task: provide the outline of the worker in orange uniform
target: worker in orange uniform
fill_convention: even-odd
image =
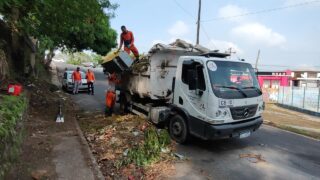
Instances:
[[[93,72],[89,69],[88,68],[86,75],[87,82],[88,88],[88,93],[89,95],[91,91],[91,95],[94,95],[94,85],[95,77]]]
[[[74,85],[73,94],[78,94],[79,89],[79,85],[80,86],[82,82],[81,81],[82,78],[81,77],[80,67],[75,68],[77,69],[72,73],[72,82]]]
[[[111,73],[113,74],[109,75],[108,80],[109,84],[108,85],[108,89],[106,93],[106,114],[110,116],[112,115],[114,106],[116,101],[116,97],[115,86],[120,83],[120,81],[117,77],[115,73]]]
[[[120,51],[122,47],[123,43],[124,45],[124,51],[130,54],[130,50],[133,53],[137,62],[139,59],[139,53],[137,49],[134,44],[134,37],[132,32],[127,30],[125,26],[121,26],[122,34],[121,32],[120,41],[120,45],[118,49],[118,51]]]

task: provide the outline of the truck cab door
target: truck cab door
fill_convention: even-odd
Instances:
[[[207,107],[208,89],[209,89],[206,84],[207,80],[205,75],[203,66],[201,63],[194,60],[189,60],[182,63],[181,79],[180,87],[177,83],[177,89],[175,89],[179,92],[175,96],[175,102],[177,102],[178,106],[186,110],[190,116],[188,124],[189,124],[189,129],[192,134],[200,136],[204,135],[204,128],[207,111]]]

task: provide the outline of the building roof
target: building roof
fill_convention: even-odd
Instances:
[[[291,71],[296,72],[320,72],[320,66],[315,66],[313,67],[306,67],[292,68]]]

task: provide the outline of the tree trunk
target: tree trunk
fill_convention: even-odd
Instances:
[[[1,48],[0,51],[0,81],[7,78],[9,73],[8,70],[9,69],[8,64],[6,59],[6,55],[4,51]]]
[[[45,68],[48,69],[50,68],[50,65],[52,61],[52,57],[53,58],[55,54],[54,53],[54,49],[50,49],[48,54],[46,55],[45,62]]]

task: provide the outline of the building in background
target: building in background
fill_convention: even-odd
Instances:
[[[293,70],[291,75],[292,77],[292,84],[293,86],[304,87],[311,87],[309,88],[316,87],[320,87],[320,69],[312,68],[309,69],[301,69]]]
[[[269,88],[278,89],[280,85],[281,86],[285,86],[306,87],[320,87],[320,69],[312,68],[307,68],[303,69],[297,69],[281,71],[265,71],[257,72],[258,80],[261,87],[262,88]]]
[[[290,86],[291,84],[292,75],[292,71],[288,70],[284,71],[265,71],[257,72],[258,80],[261,88],[267,88],[278,89],[280,85],[281,86]]]

